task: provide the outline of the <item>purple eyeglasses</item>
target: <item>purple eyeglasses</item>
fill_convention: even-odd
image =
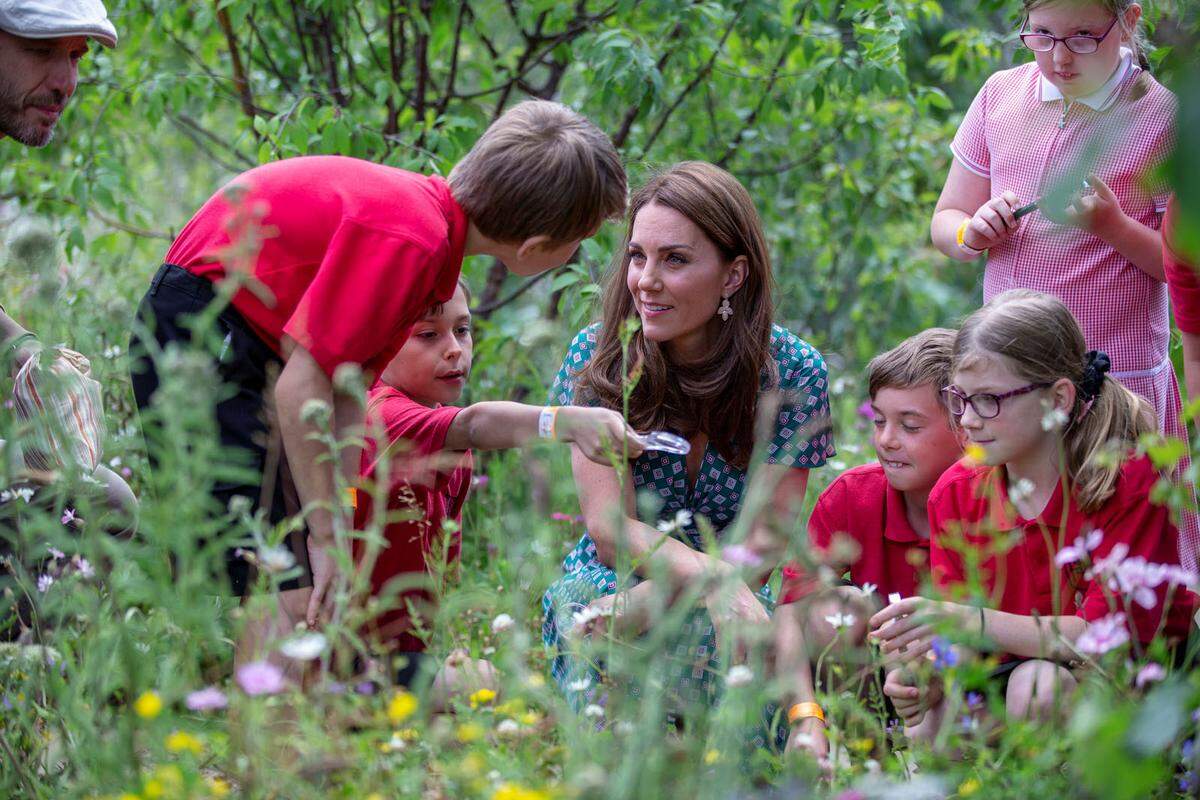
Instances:
[[[1049,387],[1051,383],[1034,383],[1002,394],[982,393],[966,395],[956,386],[947,386],[940,391],[946,398],[948,410],[955,416],[959,417],[963,415],[968,405],[972,407],[978,417],[985,419],[995,418],[999,413],[1002,400],[1029,393],[1036,390]]]
[[[1025,32],[1024,28],[1028,23],[1028,17],[1022,25],[1022,32],[1018,35],[1025,47],[1035,52],[1047,52],[1052,51],[1058,42],[1062,42],[1072,53],[1083,55],[1094,53],[1098,50],[1100,44],[1109,34],[1120,18],[1115,16],[1112,22],[1101,36],[1079,34],[1065,37],[1057,37],[1044,33]]]

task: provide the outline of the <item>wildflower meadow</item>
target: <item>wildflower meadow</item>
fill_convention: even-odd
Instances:
[[[9,404],[0,417],[0,624],[0,797],[174,800],[188,798],[410,798],[460,800],[1093,798],[1109,800],[1200,796],[1200,670],[1180,668],[1164,642],[1130,642],[1125,621],[1160,595],[1197,589],[1197,573],[1119,550],[1093,558],[1102,532],[1085,533],[1058,551],[1055,566],[1104,583],[1112,611],[1072,644],[1079,685],[1055,719],[1002,722],[1006,698],[990,676],[998,657],[965,658],[963,648],[985,650],[977,627],[942,623],[920,670],[944,679],[950,723],[934,744],[911,742],[884,694],[880,648],[844,645],[864,615],[848,608],[824,618],[838,635],[810,658],[830,746],[824,759],[778,746],[788,726],[768,631],[745,631],[745,657],[720,652],[720,693],[703,713],[677,717],[662,676],[679,666],[674,643],[702,593],[730,589],[761,565],[743,525],[718,543],[707,520],[682,513],[658,524],[662,537],[689,527],[732,568],[723,580],[653,601],[654,627],[625,637],[590,607],[574,615],[582,655],[605,668],[601,685],[581,676],[569,689],[588,699],[575,709],[551,676],[553,654],[543,644],[543,596],[585,530],[568,446],[540,440],[513,450],[477,453],[461,523],[444,522],[440,542],[461,534],[461,562],[426,575],[434,603],[410,610],[427,651],[454,664],[465,690],[437,700],[437,686],[396,687],[397,661],[363,633],[369,619],[406,602],[402,581],[372,595],[350,551],[373,561],[387,544],[377,522],[360,530],[334,514],[343,571],[324,625],[270,631],[266,653],[234,661],[243,630],[301,568],[285,543],[301,516],[277,523],[241,502],[218,508],[209,491],[242,469],[220,444],[210,410],[221,388],[211,359],[223,343],[205,339],[153,353],[163,379],[151,406],[138,414],[129,378],[136,307],[172,240],[203,201],[241,170],[298,155],[339,154],[444,176],[503,109],[524,98],[555,99],[584,113],[613,139],[635,187],[673,161],[704,159],[732,172],[754,197],[774,263],[776,319],[820,350],[827,365],[834,456],[812,472],[787,552],[829,586],[843,578],[821,569],[803,531],[815,499],[841,471],[876,460],[864,367],[870,357],[927,326],[954,325],[982,303],[982,270],[946,258],[929,243],[929,220],[952,155],[946,145],[987,74],[1029,60],[1018,47],[1019,2],[760,0],[461,0],[224,0],[212,3],[116,0],[107,4],[121,43],[83,56],[79,85],[49,146],[34,149],[0,138],[0,304],[46,346],[63,345],[87,357],[105,422],[100,465],[127,484],[135,504],[115,504],[97,475],[63,469],[33,484],[13,452],[35,434]],[[467,258],[462,274],[471,289],[474,360],[460,405],[494,399],[543,405],[573,335],[593,319],[624,225],[606,223],[563,268],[522,278],[488,257]],[[1200,17],[1193,2],[1144,3],[1154,75],[1180,97],[1179,148],[1162,175],[1189,204],[1182,237],[1200,242]],[[1200,442],[1146,436],[1139,451],[1181,480],[1161,483],[1154,498],[1179,510],[1192,506]],[[329,461],[361,443],[337,438],[330,406],[304,408]],[[217,590],[230,549],[256,567],[245,599]],[[344,366],[331,379],[335,395],[362,397],[363,370]],[[963,602],[983,596],[979,559],[968,556]],[[878,608],[902,599],[861,586]],[[769,502],[761,486],[746,493],[749,508]],[[358,489],[385,501],[384,480]],[[494,681],[475,673],[480,659],[494,664]],[[1183,384],[1179,334],[1170,351]],[[1200,399],[1184,397],[1184,417],[1194,418]],[[1062,427],[1050,414],[1027,425]]]

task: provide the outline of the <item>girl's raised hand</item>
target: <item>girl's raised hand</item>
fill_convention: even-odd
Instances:
[[[1013,213],[1021,204],[1015,193],[1008,191],[999,196],[990,200],[978,209],[972,217],[963,234],[963,243],[976,250],[986,250],[1001,243],[1019,228],[1020,222]]]
[[[1112,230],[1117,226],[1124,214],[1118,199],[1109,187],[1095,175],[1089,175],[1086,182],[1093,188],[1094,194],[1076,196],[1064,211],[1066,223],[1098,236],[1103,232]]]
[[[609,409],[590,407],[564,406],[557,411],[556,428],[559,439],[574,443],[589,460],[610,467],[609,453],[626,454],[631,458],[639,456],[644,449],[637,434],[624,420],[621,414]]]

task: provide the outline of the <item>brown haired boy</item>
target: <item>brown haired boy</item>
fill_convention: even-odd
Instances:
[[[318,400],[332,410],[333,433],[340,442],[362,426],[362,398],[333,393],[333,373],[342,364],[359,365],[377,377],[407,339],[411,326],[434,304],[451,299],[465,255],[492,255],[518,275],[532,275],[562,265],[602,222],[623,213],[627,183],[619,157],[608,138],[585,118],[557,102],[527,101],[500,117],[445,180],[342,156],[302,157],[266,164],[240,175],[202,206],[170,248],[138,310],[156,344],[150,345],[135,331],[133,353],[155,353],[172,341],[189,342],[193,334],[183,321],[214,300],[214,285],[239,270],[247,277],[215,322],[217,341],[224,342],[215,366],[224,385],[215,412],[222,444],[242,453],[242,464],[261,476],[267,465],[265,416],[271,371],[280,370],[273,391],[286,465],[262,482],[275,487],[274,497],[261,497],[271,523],[286,517],[284,497],[289,471],[308,527],[289,541],[302,569],[302,577],[282,584],[281,604],[314,625],[329,606],[336,569],[334,532],[335,474],[312,425],[301,418],[302,407]],[[138,408],[145,412],[160,381],[156,364],[144,356],[133,367],[133,382]],[[255,511],[260,505],[260,481],[231,480],[216,485],[212,493],[222,511],[233,497],[245,497]],[[250,575],[247,564],[231,552],[226,562],[234,593],[246,594]],[[344,452],[341,467],[348,483],[357,471],[357,453]]]
[[[914,595],[927,571],[930,526],[926,513],[926,499],[941,474],[961,456],[962,440],[953,419],[941,401],[940,390],[948,384],[954,331],[935,327],[919,333],[873,359],[868,366],[868,384],[874,429],[872,439],[879,462],[852,468],[838,477],[820,496],[807,526],[814,557],[838,576],[849,574],[848,584],[827,591],[797,563],[784,566],[780,605],[775,615],[778,670],[790,699],[788,718],[794,725],[788,744],[789,749],[805,748],[822,757],[826,751],[823,711],[815,704],[809,650],[820,652],[837,639],[841,646],[857,646],[865,635],[865,622],[876,605],[871,595]]]

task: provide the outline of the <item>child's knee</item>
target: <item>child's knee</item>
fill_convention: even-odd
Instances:
[[[1072,674],[1060,665],[1045,660],[1033,660],[1024,663],[1014,669],[1009,681],[1006,698],[1006,709],[1009,719],[1026,719],[1047,720],[1058,714],[1065,700],[1074,690],[1077,684]]]

